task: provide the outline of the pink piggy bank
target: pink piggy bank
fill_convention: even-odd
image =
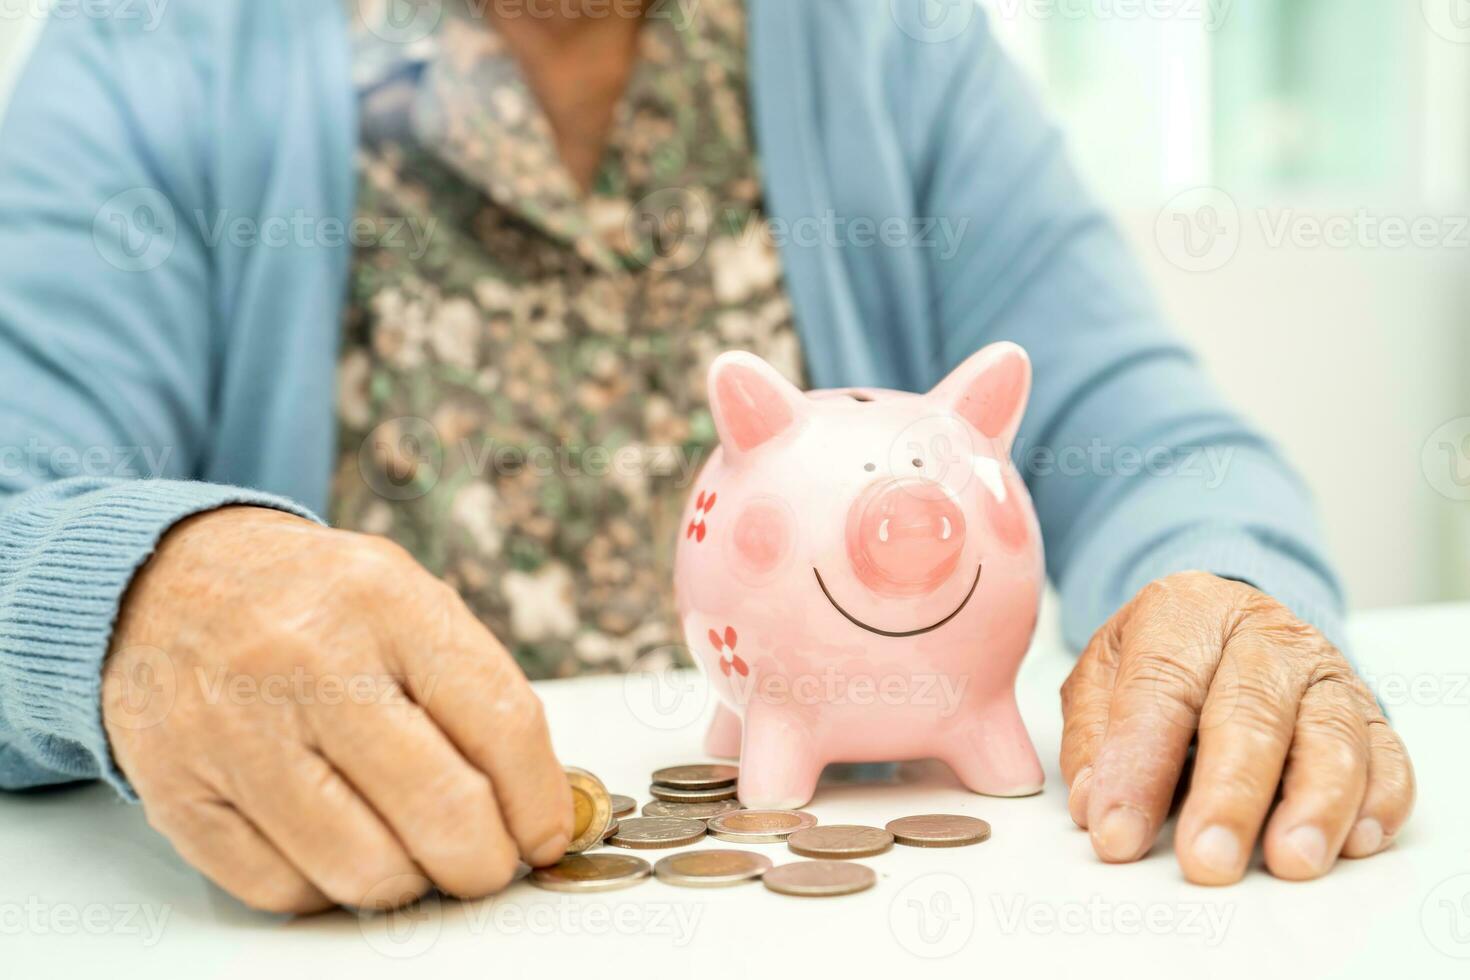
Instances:
[[[1041,540],[1033,506],[1008,456],[1030,392],[1030,362],[1022,348],[1005,342],[981,349],[927,395],[860,389],[801,392],[754,354],[724,353],[711,366],[707,391],[721,444],[700,475],[683,522],[676,560],[676,596],[686,638],[721,700],[705,743],[711,755],[740,758],[739,799],[748,807],[790,808],[808,803],[826,763],[942,758],[971,791],[1002,797],[1039,792],[1044,776],[1014,700],[1014,680],[1034,629],[1044,575]]]

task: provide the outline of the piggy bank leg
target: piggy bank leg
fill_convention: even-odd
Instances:
[[[804,805],[811,800],[824,765],[814,738],[803,722],[789,711],[754,704],[747,709],[740,762],[739,801],[750,809],[793,809]]]
[[[1026,796],[1040,792],[1044,779],[1041,765],[1020,716],[1012,694],[1008,693],[971,711],[970,719],[955,730],[941,754],[965,786],[978,794],[1006,797]]]
[[[715,757],[735,759],[739,757],[741,751],[742,727],[739,716],[724,702],[719,702],[705,738],[705,752]]]

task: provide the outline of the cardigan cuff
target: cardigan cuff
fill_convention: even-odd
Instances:
[[[263,506],[318,520],[311,512],[285,499],[241,488],[179,481],[147,480],[118,482],[62,481],[10,499],[0,511],[0,554],[12,567],[0,580],[0,688],[4,693],[5,724],[18,744],[10,746],[31,771],[47,773],[46,783],[101,777],[130,802],[137,798],[111,757],[100,708],[101,673],[122,599],[136,571],[146,562],[167,530],[186,517],[230,505]],[[155,676],[153,691],[159,703],[141,707],[138,724],[160,721],[173,694],[173,677]]]

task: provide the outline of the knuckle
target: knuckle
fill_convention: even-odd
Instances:
[[[502,838],[496,841],[475,859],[458,862],[436,874],[436,884],[447,893],[459,898],[478,898],[498,893],[506,888],[514,878],[520,863],[516,851],[508,840]]]
[[[448,772],[437,776],[428,781],[415,796],[415,802],[409,806],[408,820],[429,847],[440,850],[465,838],[465,827],[483,826],[493,799],[488,779],[481,774]]]
[[[258,874],[236,894],[245,904],[257,910],[275,914],[301,914],[323,910],[330,902],[305,880],[296,875],[270,871],[263,871]]]
[[[489,709],[492,722],[487,728],[509,739],[520,740],[539,737],[548,732],[548,726],[544,705],[538,696],[524,683],[503,685]]]
[[[1197,709],[1203,700],[1206,682],[1195,664],[1175,655],[1155,650],[1148,650],[1137,654],[1125,665],[1126,677],[1122,683],[1173,698]]]

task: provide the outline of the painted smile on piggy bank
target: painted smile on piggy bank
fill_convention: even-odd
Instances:
[[[825,763],[943,757],[971,790],[1000,796],[1039,791],[1042,771],[1014,703],[1014,678],[1033,631],[1043,578],[1040,536],[1029,497],[1009,458],[1030,388],[1030,360],[1015,344],[995,344],[970,357],[927,395],[859,388],[803,393],[759,358],[739,351],[720,356],[711,367],[707,392],[721,443],[702,473],[683,520],[676,558],[675,593],[686,637],[721,701],[706,743],[712,754],[741,756],[740,800],[749,807],[804,805]],[[926,692],[936,680],[954,693],[949,703],[935,704]],[[873,700],[848,695],[866,684],[887,693]]]
[[[845,609],[836,599],[826,585],[818,569],[813,568],[817,584],[831,605],[851,623],[869,632],[882,636],[894,638],[904,638],[918,636],[941,628],[956,617],[970,600],[979,584],[983,566],[977,566],[974,578],[969,590],[956,608],[937,622],[915,629],[895,631],[883,629],[864,622]]]

